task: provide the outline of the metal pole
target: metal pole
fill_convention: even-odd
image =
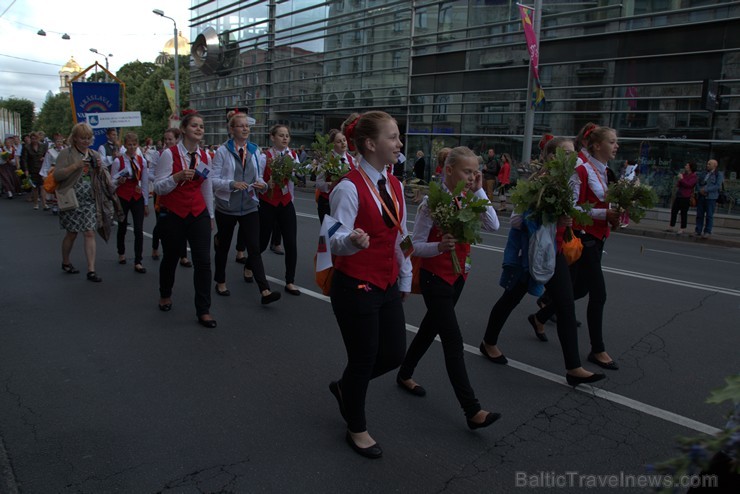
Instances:
[[[179,72],[179,67],[178,44],[178,32],[176,22],[173,18],[173,25],[174,23],[175,55],[174,65],[175,69],[175,108],[176,116],[179,120],[180,114],[180,95]]]
[[[531,104],[531,96],[534,90],[534,83],[532,66],[530,61],[529,68],[528,85],[525,100],[526,107],[524,136],[521,163],[529,163],[531,160],[531,153],[533,138],[534,116],[534,109]],[[537,51],[539,54],[540,32],[542,4],[542,0],[535,0],[534,5],[534,11],[533,28],[537,41]]]

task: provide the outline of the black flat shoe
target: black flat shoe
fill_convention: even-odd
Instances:
[[[184,267],[189,268],[191,268],[193,265],[191,261],[186,259],[187,260],[180,260],[179,264]]]
[[[242,258],[237,257],[236,259],[235,257],[235,262],[243,265],[247,263],[247,257],[240,257]]]
[[[426,395],[426,390],[421,386],[417,384],[411,388],[407,386],[399,376],[397,376],[396,381],[399,387],[401,387],[405,391],[415,396],[422,397]]]
[[[486,417],[482,423],[477,423],[467,418],[467,425],[471,430],[475,430],[480,428],[484,428],[489,426],[501,418],[501,413],[489,412]]]
[[[605,369],[612,370],[618,370],[619,368],[618,364],[614,361],[604,362],[600,361],[595,357],[593,353],[588,353],[587,360],[592,363]]]
[[[329,390],[334,396],[338,404],[340,413],[346,423],[347,421],[346,412],[345,412],[339,381],[332,381],[329,385]]]
[[[285,288],[285,292],[295,296],[300,296],[301,294],[300,290],[296,289],[291,289],[286,286]]]
[[[215,293],[221,296],[230,296],[230,290],[226,289],[222,291],[220,290],[219,289],[217,284],[215,287]]]
[[[274,302],[278,301],[281,297],[281,294],[278,292],[272,292],[268,295],[264,296],[261,297],[261,304],[263,305],[267,305]]]
[[[119,259],[118,262],[119,264],[124,265],[125,265],[127,261],[126,261],[125,257],[124,259]]]
[[[148,271],[144,267],[140,265],[136,265],[134,268],[135,272],[142,274],[144,274]]]
[[[156,261],[160,259],[160,256],[157,254],[155,254],[151,256],[151,259]]]
[[[348,430],[345,437],[347,442],[355,452],[367,458],[373,459],[377,459],[382,457],[382,450],[378,444],[376,443],[373,445],[366,448],[362,448],[357,445],[353,440],[349,431]]]
[[[198,323],[203,326],[207,328],[216,328],[217,324],[216,320],[212,319],[210,319],[206,320],[199,317],[198,319]]]
[[[171,310],[172,308],[172,303],[169,303],[165,304],[158,304],[159,310],[165,312],[167,312]]]
[[[66,273],[71,274],[78,274],[80,271],[74,267],[70,262],[70,264],[66,264],[62,263],[62,268]]]
[[[89,271],[86,276],[88,281],[95,282],[102,282],[102,278],[101,278],[93,271]]]
[[[245,268],[243,273],[244,281],[248,283],[250,283],[254,282],[254,277],[252,271],[246,268]],[[247,274],[247,270],[250,274],[248,276]]]
[[[527,319],[533,328],[536,336],[540,341],[544,342],[548,342],[549,340],[547,336],[544,332],[539,332],[538,329],[535,319],[535,315],[534,314],[530,314]]]
[[[508,362],[508,360],[503,354],[499,356],[495,357],[491,356],[486,350],[484,343],[482,342],[479,347],[480,352],[484,357],[493,362],[502,365],[506,365]]]
[[[586,377],[580,377],[568,374],[566,374],[566,380],[568,384],[575,387],[580,384],[589,384],[597,382],[602,380],[607,377],[602,373],[595,373],[590,376]]]

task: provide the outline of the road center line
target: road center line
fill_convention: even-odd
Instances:
[[[574,390],[587,394],[615,403],[645,414],[706,434],[715,435],[722,431],[718,428],[708,425],[678,414],[608,391],[589,385],[579,385]],[[566,387],[571,387],[562,375],[552,373],[509,358],[508,366],[537,377],[545,379]],[[330,298],[320,293],[300,287],[301,292],[322,302],[330,302]],[[484,358],[476,347],[464,343],[464,350],[478,358]],[[415,334],[419,328],[406,323],[406,330]],[[283,286],[284,282],[268,275],[267,280]],[[440,341],[438,336],[435,341]]]
[[[645,248],[643,252],[654,252],[658,253],[691,258],[705,261],[709,261],[739,265],[740,262],[718,259],[707,257],[685,254],[662,250]]]

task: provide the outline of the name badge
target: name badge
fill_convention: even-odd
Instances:
[[[403,253],[404,257],[408,258],[414,251],[411,234],[402,239],[400,246]]]
[[[210,170],[207,165],[203,162],[199,160],[197,165],[195,169],[196,173],[205,179],[206,177],[207,179],[209,172],[210,174]]]
[[[283,195],[287,195],[289,193],[289,189],[288,186],[285,186],[281,188],[281,191]]]
[[[470,255],[467,255],[465,261],[464,271],[467,275],[469,273],[471,268],[472,260]]]

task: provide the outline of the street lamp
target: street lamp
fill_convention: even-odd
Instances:
[[[153,9],[152,12],[157,15],[172,20],[174,27],[174,42],[175,54],[174,58],[175,76],[175,110],[176,118],[180,118],[180,96],[179,73],[178,48],[178,32],[176,22],[174,18],[165,15],[163,11],[159,9]]]
[[[112,57],[114,55],[112,54],[108,54],[107,56],[103,53],[99,52],[98,50],[94,48],[90,48],[90,51],[94,53],[104,57],[105,59],[105,66],[106,70],[109,70],[109,66],[108,57]]]

